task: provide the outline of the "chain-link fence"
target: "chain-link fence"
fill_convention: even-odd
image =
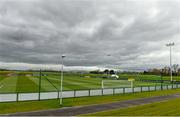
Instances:
[[[164,90],[180,88],[180,84],[170,84],[172,85],[152,86],[148,86],[142,87],[144,86],[139,87],[129,88],[111,88],[97,89],[81,90],[63,91],[63,98],[81,97],[88,96],[96,96],[107,95],[124,94],[129,93],[144,92],[149,91]],[[0,102],[7,102],[24,101],[40,100],[51,99],[58,99],[60,97],[60,93],[58,92],[41,92],[37,93],[1,93],[0,96]]]

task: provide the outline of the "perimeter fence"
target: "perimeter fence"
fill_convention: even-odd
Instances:
[[[154,91],[158,90],[162,90],[175,89],[180,88],[180,84],[170,84],[172,85],[150,86],[145,86],[129,88],[111,88],[97,89],[79,90],[63,91],[62,95],[64,99],[65,98],[74,98],[79,97],[96,96],[110,95],[121,94],[132,93],[141,92]],[[58,99],[60,96],[60,92],[32,92],[30,93],[1,93],[0,96],[0,102],[10,102],[27,101],[39,100],[54,99]]]

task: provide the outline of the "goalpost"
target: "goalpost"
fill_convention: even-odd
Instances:
[[[101,86],[103,90],[104,88],[104,81],[102,79]]]
[[[131,88],[135,87],[134,86],[133,82],[134,82],[135,79],[130,78],[127,80],[131,82]]]
[[[107,88],[117,88],[115,87],[126,88],[130,87],[133,88],[134,86],[134,82],[133,84],[134,80],[102,80],[101,83],[101,87],[102,89]]]

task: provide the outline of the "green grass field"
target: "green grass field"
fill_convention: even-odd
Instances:
[[[1,71],[0,74],[0,93],[25,92],[38,92],[39,88],[39,73],[37,72],[33,72],[5,71]],[[104,83],[104,88],[126,87],[130,87],[131,86],[129,81],[125,80],[114,80],[102,78],[103,75],[101,74],[83,74],[83,77],[81,74],[75,73],[65,73],[64,75],[63,86],[63,90],[73,90],[90,89],[101,88],[101,83],[103,79]],[[58,88],[59,90],[60,84],[60,72],[44,72],[42,73],[46,75],[41,77],[41,91],[57,91]],[[135,81],[134,83],[134,87],[143,86],[149,86],[160,85],[160,83],[156,83],[146,82]],[[137,76],[125,75],[119,76],[123,78],[124,78],[128,77],[136,79]],[[157,77],[157,78],[160,76],[156,76],[148,75],[150,76],[144,75],[140,76],[149,78],[152,77],[152,78]]]
[[[11,71],[0,71],[0,93],[26,92],[38,92],[39,86],[39,72],[33,72]],[[103,79],[104,83],[104,87],[106,88],[125,87],[130,87],[130,82],[126,80],[114,80],[103,78],[104,74],[89,74],[87,73],[82,75],[77,73],[65,73],[64,76],[63,86],[64,90],[73,90],[88,89],[101,88],[101,83]],[[171,94],[178,93],[180,92],[180,89],[173,89],[175,90],[170,90],[150,92],[139,93],[119,95],[110,96],[100,96],[88,97],[74,98],[64,99],[64,105],[62,106],[78,106],[94,104],[98,104],[114,102],[118,101],[134,99],[154,96]],[[57,108],[60,108],[59,103],[57,99],[53,99],[55,100],[36,101],[22,102],[15,102],[1,103],[0,106],[0,113],[6,113],[21,112],[37,110]],[[41,91],[56,91],[56,88],[59,88],[60,84],[60,73],[58,72],[44,72],[42,73],[46,76],[42,76],[41,85]],[[160,80],[160,76],[154,75],[139,75],[133,74],[135,75],[127,74],[120,74],[120,79],[123,78],[133,78],[137,81],[133,82],[135,87],[142,86],[149,86],[160,85],[160,83],[145,82],[141,82],[137,80],[141,79],[145,79]],[[122,112],[125,116],[130,109],[133,112],[129,114],[127,115],[134,115],[136,108],[137,109],[146,107],[148,109],[147,110],[141,111],[137,111],[137,115],[141,115],[141,113],[146,112],[150,109],[151,109],[152,106],[144,105],[143,107],[139,106],[140,107],[127,108],[127,110],[114,110],[106,112],[91,114],[94,115],[109,115],[106,113],[111,113],[111,115],[118,115],[119,112]],[[163,79],[169,80],[171,79],[167,76]],[[176,76],[178,77],[174,77],[174,79],[179,80],[180,77]],[[157,107],[161,107],[158,104],[157,102]],[[167,115],[163,113],[159,115]],[[154,114],[149,114],[152,115],[156,115]],[[52,83],[53,85],[50,84]],[[169,105],[172,106],[174,105]],[[174,114],[169,114],[172,115]]]
[[[172,99],[172,100],[160,102],[158,102],[150,104],[142,105],[143,106],[138,106],[122,109],[111,110],[109,111],[100,112],[92,114],[87,114],[87,116],[113,116],[111,115],[116,116],[179,116],[180,114],[180,99]]]

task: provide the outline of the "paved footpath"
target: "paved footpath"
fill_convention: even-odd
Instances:
[[[160,96],[145,98],[130,100],[118,102],[110,103],[106,104],[92,105],[88,106],[70,107],[60,109],[48,110],[42,111],[30,112],[20,113],[10,114],[13,116],[76,116],[81,114],[85,114],[97,112],[102,111],[108,110],[121,108],[125,108],[135,106],[151,103],[155,102],[164,101],[171,99],[180,98],[180,94],[174,94],[172,95]]]

